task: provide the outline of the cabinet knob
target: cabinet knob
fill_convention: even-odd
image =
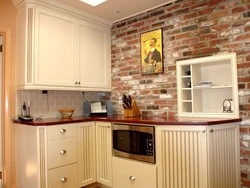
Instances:
[[[78,85],[82,84],[80,83],[82,82],[78,82]]]
[[[205,133],[206,131],[207,130],[202,130],[202,133]]]
[[[107,126],[107,128],[110,128],[110,126]]]
[[[134,182],[135,178],[134,176],[130,176],[129,178],[132,182],[133,180]]]
[[[79,83],[77,82],[76,80],[75,84]]]
[[[61,180],[61,182],[66,182],[67,180],[67,178],[66,177],[62,177]]]
[[[61,133],[65,133],[66,131],[66,129],[61,129],[60,131]]]
[[[213,129],[210,129],[210,133],[213,133]]]
[[[67,153],[67,151],[65,150],[61,150],[60,153],[63,154]]]

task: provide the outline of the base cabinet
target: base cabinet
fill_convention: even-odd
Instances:
[[[239,141],[239,127],[238,123],[234,123],[230,124],[225,124],[209,126],[161,126],[157,127],[156,138],[156,151],[158,175],[158,188],[164,188],[224,188],[231,187],[236,188],[240,188],[240,155],[239,150],[240,146]]]
[[[121,158],[115,157],[113,157],[113,188],[157,188],[156,167],[156,165],[139,162]]]
[[[31,126],[19,124],[15,124],[16,154],[16,166],[17,182],[18,188],[78,188],[86,186],[96,182],[112,187],[112,155],[111,132],[111,123],[99,122],[87,122],[83,123],[78,123],[49,126]]]

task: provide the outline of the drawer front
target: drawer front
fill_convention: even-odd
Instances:
[[[77,146],[76,137],[69,137],[71,138],[67,138],[61,139],[48,141],[48,148],[47,146],[48,154],[48,169],[55,168],[60,166],[65,165],[72,163],[77,162]]]
[[[156,167],[157,166],[148,164],[130,160],[124,159],[123,158],[113,157],[113,188],[156,188],[157,186],[156,171]]]
[[[65,125],[61,125],[49,126],[47,128],[47,134],[48,136],[47,135],[48,140],[50,140],[64,138],[75,136],[76,136],[76,124],[63,124]]]
[[[77,164],[73,164],[57,168],[53,169],[48,171],[48,188],[77,188]]]

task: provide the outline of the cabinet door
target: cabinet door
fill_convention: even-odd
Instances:
[[[95,151],[95,123],[93,122],[87,122],[85,123],[80,123],[77,127],[78,147],[78,178],[79,184],[78,182],[79,187],[85,186],[90,184],[96,182],[96,167],[95,158],[96,160]]]
[[[158,188],[207,188],[207,170],[206,133],[206,126],[164,126],[166,127],[158,126],[156,133],[156,160],[158,172]]]
[[[157,166],[149,164],[136,161],[129,160],[116,157],[113,157],[113,188],[157,188],[156,167]],[[160,185],[159,188],[161,188]]]
[[[217,125],[209,126],[208,137],[208,145],[209,147],[208,152],[209,184],[209,188],[218,188],[227,187],[240,188],[240,152],[239,150],[240,146],[239,139],[240,141],[239,134],[239,123],[235,123],[233,124]]]
[[[82,21],[79,21],[78,30],[79,41],[78,46],[78,50],[79,56],[78,54],[80,80],[81,84],[80,85],[81,87],[90,88],[97,89],[95,90],[111,91],[111,44],[110,29],[100,25],[94,23],[80,20]]]
[[[75,75],[76,67],[76,58],[75,60],[76,52],[76,23],[75,19],[65,14],[65,15],[55,11],[38,8],[36,8],[35,33],[35,62],[34,66],[35,74],[35,85],[60,86],[74,86],[76,81],[76,73]]]
[[[100,122],[96,122],[96,151],[97,157],[96,155],[97,167],[97,181],[102,184],[112,187],[112,138],[111,134],[112,130],[111,127],[111,123]]]

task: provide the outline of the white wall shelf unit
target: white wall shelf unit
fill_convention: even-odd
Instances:
[[[230,53],[228,54],[221,54],[212,56],[193,59],[184,60],[180,60],[176,62],[177,70],[177,79],[178,101],[178,117],[188,117],[192,116],[196,117],[239,118],[238,89],[237,74],[237,70],[236,53]],[[225,99],[230,99],[231,103],[231,111],[225,111],[223,108],[223,103]]]

